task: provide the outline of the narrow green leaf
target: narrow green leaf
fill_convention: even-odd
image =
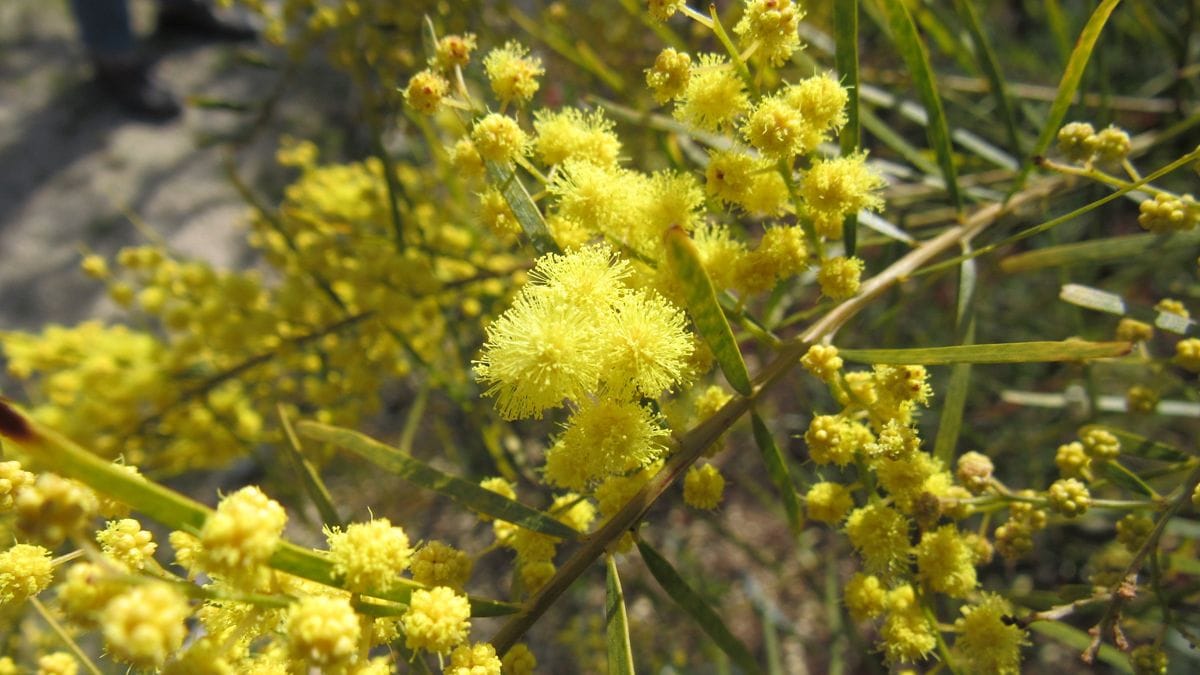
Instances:
[[[751,418],[754,438],[762,456],[769,476],[781,494],[791,531],[798,536],[804,525],[803,512],[786,462],[772,434],[756,411],[753,410]]]
[[[490,183],[501,192],[522,229],[539,255],[559,251],[559,247],[549,232],[542,214],[512,168],[492,161],[486,161],[486,169]]]
[[[1064,301],[1077,306],[1121,316],[1126,315],[1126,306],[1121,296],[1113,293],[1078,284],[1064,284],[1060,291],[1060,299]]]
[[[1127,490],[1148,497],[1152,497],[1156,495],[1155,491],[1139,477],[1118,462],[1108,461],[1099,463],[1099,473],[1110,482]]]
[[[1004,124],[1010,147],[1010,152],[1017,158],[1023,157],[1018,134],[1016,119],[1006,81],[1002,73],[987,32],[982,27],[978,13],[972,0],[954,0],[958,15],[965,25],[971,37],[977,62],[982,72],[988,81],[990,90],[996,103],[996,107]]]
[[[933,455],[948,466],[952,461],[961,431],[970,381],[971,363],[956,363],[952,368],[938,427]],[[969,345],[975,342],[975,321],[976,265],[972,258],[960,264],[960,273],[956,314],[956,337],[960,345]],[[963,244],[964,252],[969,252],[969,245]]]
[[[64,476],[78,480],[100,493],[123,502],[133,509],[172,529],[199,532],[214,511],[208,507],[138,475],[132,474],[86,450],[60,434],[33,421],[0,398],[0,437],[21,447],[31,459],[37,468],[51,470]],[[332,562],[322,554],[281,540],[269,562],[272,567],[299,577],[340,588],[332,569]],[[497,616],[511,614],[519,610],[515,605],[471,597],[472,609],[476,616]],[[424,588],[418,583],[405,579],[398,579],[399,588],[386,593],[371,593],[377,597],[406,602],[413,588]]]
[[[1175,447],[1120,428],[1104,425],[1087,425],[1079,429],[1079,434],[1081,435],[1093,429],[1098,429],[1107,431],[1117,437],[1121,444],[1121,451],[1123,455],[1127,454],[1154,460],[1177,462],[1185,461],[1190,455]]]
[[[859,93],[858,0],[835,0],[833,4],[833,19],[836,48],[835,63],[841,84],[847,89],[848,99],[846,106],[847,122],[840,132],[840,148],[842,156],[848,156],[857,150],[861,142],[861,129],[859,117]],[[843,240],[847,256],[854,255],[856,248],[857,217],[852,213],[843,222]]]
[[[752,390],[750,376],[727,319],[718,302],[714,288],[700,260],[698,250],[681,226],[673,226],[666,234],[664,238],[668,263],[676,276],[681,282],[688,310],[698,331],[712,351],[727,380],[735,390],[745,396],[751,396]]]
[[[1190,575],[1195,576],[1200,576],[1200,561],[1188,554],[1173,553],[1168,555],[1168,569]]]
[[[784,675],[783,657],[779,637],[778,627],[771,617],[771,613],[764,608],[761,613],[764,636],[764,649],[767,655],[767,675]]]
[[[926,129],[929,142],[935,153],[950,199],[958,209],[962,209],[962,197],[959,191],[949,130],[944,110],[926,48],[918,33],[912,17],[902,0],[879,0],[887,16],[892,36],[913,80],[913,84],[920,96],[928,116],[929,123]]]
[[[1042,248],[1006,257],[1000,261],[1000,267],[1004,272],[1013,273],[1072,265],[1095,264],[1136,259],[1144,256],[1172,253],[1200,244],[1200,229],[1163,235],[1155,234],[1143,234],[1111,237]]]
[[[669,562],[644,541],[638,541],[637,545],[642,558],[651,573],[662,588],[680,608],[684,610],[731,660],[748,673],[761,673],[762,671],[747,648],[730,632],[718,613],[711,608],[687,583]]]
[[[323,524],[329,526],[342,526],[344,522],[338,513],[331,495],[315,467],[305,456],[300,442],[282,405],[278,405],[277,410],[288,444],[283,452],[300,478],[305,491],[320,513]]]
[[[579,533],[563,523],[546,514],[483,488],[473,482],[440,471],[394,448],[353,430],[306,421],[296,425],[300,434],[311,439],[332,444],[354,452],[383,469],[396,474],[420,486],[438,493],[465,507],[543,534],[570,540],[578,539]]]
[[[1024,363],[1072,361],[1121,356],[1129,352],[1132,345],[1126,342],[1094,342],[1079,340],[1047,341],[949,346],[927,348],[840,350],[838,354],[846,360],[863,363],[903,365],[907,364],[940,365],[959,363]]]
[[[1034,164],[1034,159],[1046,152],[1061,126],[1074,99],[1086,68],[1100,34],[1108,19],[1120,0],[1102,0],[1093,12],[1078,38],[1068,60],[1044,126],[1031,154],[1026,160],[1020,173],[1010,189],[1010,194],[1014,194],[1022,188]]]
[[[635,672],[634,668],[627,616],[622,588],[615,560],[611,555],[605,555],[607,573],[605,618],[607,630],[607,659],[609,675],[631,675]]]
[[[1092,637],[1083,631],[1074,627],[1058,621],[1038,621],[1029,626],[1030,630],[1039,633],[1064,644],[1082,653],[1092,642]],[[1116,671],[1122,673],[1133,673],[1128,657],[1110,644],[1101,644],[1098,654],[1099,659],[1109,664]]]

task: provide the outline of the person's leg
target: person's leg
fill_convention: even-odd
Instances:
[[[123,107],[133,113],[156,119],[166,119],[179,115],[180,105],[173,95],[153,79],[148,62],[140,55],[132,28],[126,0],[71,0],[71,8],[77,22],[82,40],[92,60],[97,83]]]
[[[137,47],[130,20],[127,0],[71,0],[71,8],[75,16],[83,43],[93,57],[110,57],[133,56]]]
[[[226,18],[217,12],[209,0],[159,0],[159,10],[157,28],[159,34],[174,34],[202,38],[224,40],[253,40],[257,34],[253,27],[244,22]]]

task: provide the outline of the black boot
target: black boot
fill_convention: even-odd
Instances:
[[[155,80],[148,62],[135,55],[112,57],[95,57],[93,61],[96,80],[100,87],[116,100],[126,111],[153,120],[162,121],[177,117],[181,111],[180,103],[172,93]]]
[[[209,3],[202,0],[175,0],[162,3],[157,20],[157,34],[161,36],[180,36],[214,40],[243,41],[254,40],[257,36],[257,31],[247,23],[221,17]]]

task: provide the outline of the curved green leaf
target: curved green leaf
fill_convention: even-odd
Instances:
[[[354,452],[383,469],[396,474],[420,486],[438,493],[467,508],[544,534],[570,540],[578,539],[579,533],[563,523],[544,513],[481,487],[476,483],[445,473],[426,464],[395,448],[384,444],[356,431],[302,420],[296,427],[300,434],[313,440],[330,443]]]
[[[929,122],[926,130],[930,144],[935,153],[949,195],[955,206],[962,210],[962,197],[958,188],[950,134],[944,110],[926,48],[918,33],[909,10],[901,0],[880,0],[880,4],[887,15],[892,36],[913,80],[913,84],[920,96],[927,113]]]
[[[754,438],[762,456],[769,476],[781,494],[791,531],[797,535],[802,531],[804,518],[797,493],[785,460],[773,436],[760,416],[754,410],[751,417]]]
[[[1143,234],[1111,237],[1042,248],[1007,257],[1000,261],[1000,269],[1008,273],[1013,273],[1071,265],[1097,264],[1130,259],[1159,252],[1177,251],[1200,244],[1200,229],[1168,234]]]
[[[961,431],[971,375],[971,363],[956,363],[952,369],[940,417],[933,455],[945,464],[950,465]],[[960,267],[960,273],[956,314],[956,338],[960,345],[974,344],[975,335],[976,269],[975,260],[964,260]],[[969,251],[969,245],[963,244],[964,252]]]
[[[847,122],[840,132],[840,150],[844,157],[858,150],[861,140],[859,110],[858,0],[835,0],[833,4],[833,23],[836,48],[835,63],[840,80],[849,95],[846,107]],[[843,224],[843,240],[847,256],[853,256],[856,250],[857,218],[855,214],[849,214]]]
[[[863,363],[903,365],[907,364],[940,365],[960,363],[1024,363],[1072,361],[1121,356],[1129,352],[1132,346],[1127,342],[1092,342],[1080,340],[1045,341],[991,344],[965,345],[927,348],[840,350],[839,355],[845,360]]]
[[[1114,461],[1099,462],[1099,474],[1113,484],[1140,495],[1153,498],[1157,496],[1154,490],[1139,477],[1121,464]]]
[[[1025,162],[1021,171],[1010,190],[1010,195],[1020,190],[1033,166],[1034,158],[1044,154],[1057,134],[1076,95],[1078,88],[1099,36],[1108,19],[1120,0],[1102,0],[1093,12],[1078,38],[1068,60],[1058,87],[1057,93],[1049,111],[1046,122],[1029,158]]]
[[[731,660],[748,673],[761,673],[761,669],[749,651],[729,630],[718,613],[711,608],[687,583],[669,562],[644,541],[638,541],[637,546],[643,560],[658,583],[677,605],[686,612]]]
[[[753,391],[748,371],[727,319],[719,304],[713,285],[702,265],[695,245],[681,227],[675,226],[668,230],[664,237],[668,263],[682,286],[688,310],[698,331],[710,348],[728,382],[741,395],[750,396]]]
[[[557,244],[548,230],[541,212],[533,201],[528,192],[512,168],[489,160],[485,162],[489,182],[501,193],[524,232],[539,255],[560,252]]]
[[[323,525],[332,527],[345,525],[345,521],[340,517],[332,498],[317,469],[305,456],[300,442],[282,405],[277,405],[277,412],[288,443],[283,453],[300,478],[305,491],[313,502],[321,516]]]
[[[615,560],[611,555],[606,555],[606,568],[607,572],[605,618],[607,630],[607,659],[609,675],[633,675],[634,671],[628,621],[622,589]]]
[[[979,67],[988,81],[990,90],[996,103],[997,109],[1004,123],[1010,146],[1009,150],[1018,158],[1023,156],[1018,135],[1016,119],[1006,81],[1000,69],[999,64],[987,33],[982,27],[973,0],[954,0],[957,12],[970,34]]]

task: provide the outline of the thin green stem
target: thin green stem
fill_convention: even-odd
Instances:
[[[42,602],[35,597],[30,597],[29,601],[42,618],[57,636],[67,647],[79,662],[93,675],[104,675],[89,657],[71,637],[60,623],[55,619]]]
[[[1068,213],[999,241],[979,248],[970,253],[952,258],[913,272],[917,275],[924,275],[955,266],[967,259],[974,258],[993,252],[1000,248],[1047,231],[1123,196],[1131,191],[1141,189],[1150,182],[1170,173],[1200,158],[1200,147],[1135,182],[1129,184],[1113,193]],[[1025,192],[1018,194],[1029,194]]]
[[[709,4],[709,12],[712,23],[712,30],[727,52],[739,75],[756,98],[759,96],[758,86],[750,72],[749,68],[721,23],[715,4]]]

